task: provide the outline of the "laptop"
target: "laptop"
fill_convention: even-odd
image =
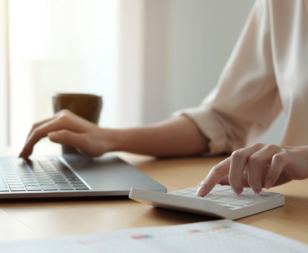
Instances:
[[[12,157],[0,157],[0,199],[19,198],[75,197],[98,196],[128,196],[132,187],[140,189],[163,192],[166,192],[167,188],[162,185],[145,174],[136,169],[116,156],[108,154],[98,158],[86,158],[81,155],[68,155],[41,157],[35,157],[28,160]]]

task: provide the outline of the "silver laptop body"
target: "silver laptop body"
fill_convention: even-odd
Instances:
[[[148,176],[139,171],[116,156],[105,156],[93,159],[87,158],[77,155],[64,155],[56,157],[36,157],[32,158],[28,161],[12,157],[0,157],[0,199],[17,198],[36,198],[59,197],[109,196],[128,196],[131,188],[135,188],[162,192],[166,192],[166,188]]]

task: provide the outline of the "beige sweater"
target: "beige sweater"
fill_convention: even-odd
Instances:
[[[255,4],[234,50],[221,75],[216,88],[209,94],[198,108],[186,109],[175,114],[184,114],[191,118],[210,141],[209,148],[209,154],[215,154],[232,151],[243,147],[266,130],[283,109],[287,116],[287,122],[285,128],[282,145],[293,146],[308,145],[308,0],[258,0]]]

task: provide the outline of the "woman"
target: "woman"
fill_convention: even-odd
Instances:
[[[29,135],[24,148],[19,156],[27,158],[30,154],[36,142],[48,135],[50,140],[57,143],[73,145],[84,155],[97,156],[109,151],[123,151],[160,157],[173,156],[187,156],[207,154],[233,153],[230,157],[215,166],[205,180],[200,183],[197,195],[204,196],[218,183],[230,184],[236,194],[240,194],[245,186],[249,186],[258,194],[263,187],[268,188],[295,180],[304,179],[308,177],[308,57],[308,0],[259,0],[255,4],[237,44],[221,76],[217,87],[212,91],[198,108],[189,109],[176,113],[176,117],[162,123],[145,127],[120,130],[114,129],[102,129],[93,124],[82,119],[68,111],[63,111],[51,118],[34,125]],[[283,108],[287,116],[287,121],[282,146],[258,144],[248,147],[244,146],[266,130]]]

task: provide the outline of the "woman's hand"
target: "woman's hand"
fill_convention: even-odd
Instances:
[[[53,117],[35,124],[33,126],[27,138],[25,146],[19,156],[27,159],[32,153],[34,145],[42,138],[48,136],[51,141],[57,143],[74,146],[80,153],[89,156],[99,156],[108,151],[112,151],[112,144],[115,144],[116,140],[114,139],[115,135],[111,129],[104,129],[100,128],[95,124],[88,121],[74,114],[68,110],[62,110]]]
[[[179,116],[160,123],[148,126],[124,129],[103,129],[92,123],[78,116],[67,110],[63,110],[51,118],[38,123],[34,124],[29,134],[24,147],[19,156],[27,159],[32,153],[34,145],[42,138],[48,136],[51,141],[56,143],[74,146],[80,153],[89,156],[99,156],[110,151],[123,151],[138,154],[148,155],[160,157],[183,156],[188,156],[200,154],[207,150],[208,141],[193,122],[187,116]]]
[[[263,187],[269,189],[270,187],[280,185],[288,182],[292,180],[297,180],[306,179],[308,176],[308,146],[288,147],[282,147],[274,145],[268,145],[259,143],[246,148],[243,148],[233,152],[231,156],[212,168],[208,176],[199,184],[200,186],[197,192],[198,196],[203,196],[209,193],[217,183],[228,185],[230,185],[236,194],[241,194],[243,190],[243,187],[251,187],[256,194],[260,193]]]

